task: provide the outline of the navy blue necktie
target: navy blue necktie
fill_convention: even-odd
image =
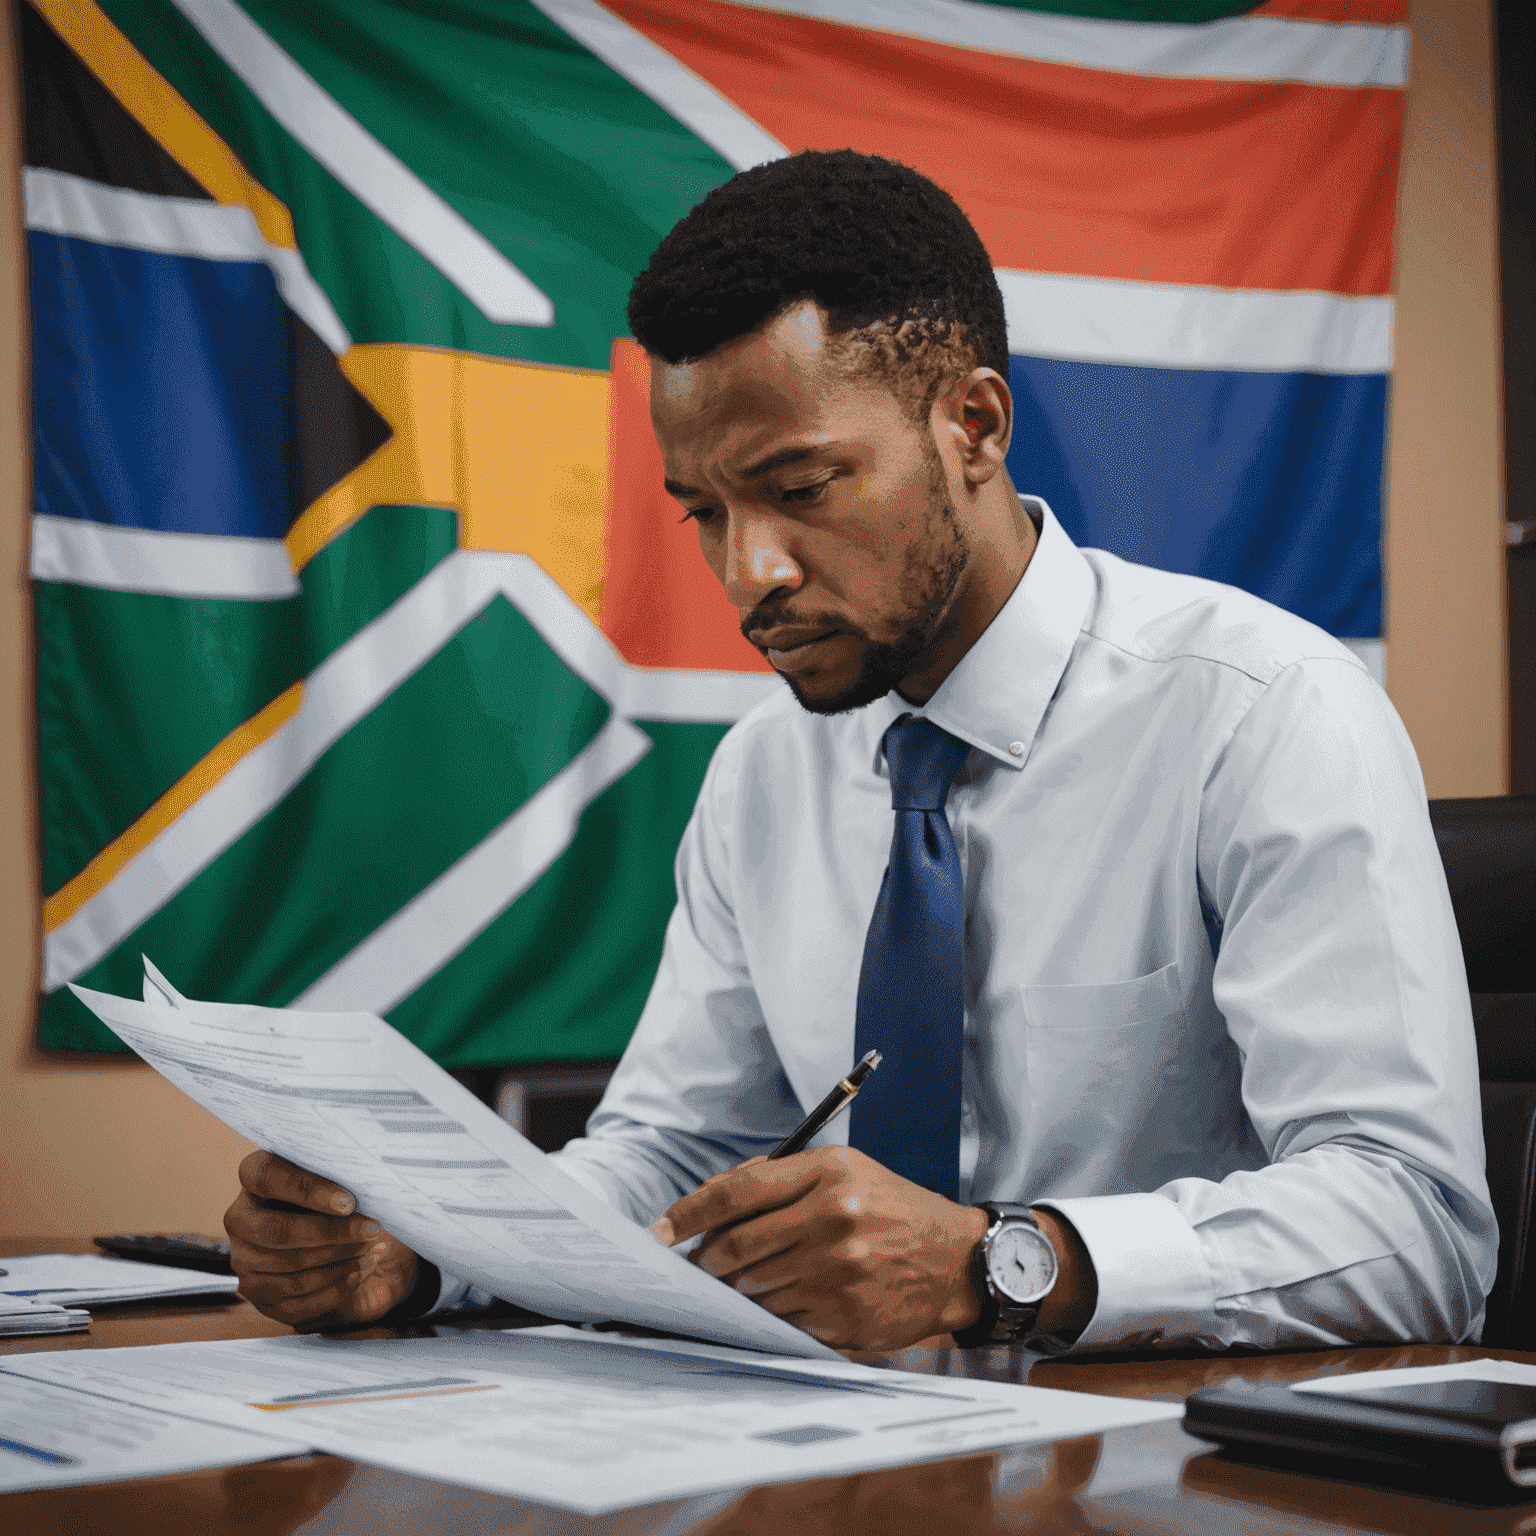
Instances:
[[[964,1016],[963,973],[964,903],[960,866],[944,807],[953,779],[970,748],[923,718],[893,723],[882,740],[890,775],[895,822],[889,863],[866,938],[856,1006],[855,1058],[874,1048],[882,1052],[881,1068],[868,1079],[850,1109],[850,1144],[899,1175],[951,1199],[957,1199]]]

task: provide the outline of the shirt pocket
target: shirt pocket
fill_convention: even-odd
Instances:
[[[1154,973],[1124,981],[1085,985],[1026,985],[1018,988],[1022,1026],[1006,1045],[1022,1102],[1018,1134],[1028,1143],[1031,1195],[1111,1194],[1156,1188],[1168,1179],[1193,1170],[1184,1125],[1198,1115],[1198,1102],[1204,1091],[1190,1055],[1178,964],[1171,964]]]
[[[1176,961],[1148,975],[1119,982],[1096,984],[1032,984],[1019,987],[1024,1023],[1028,1030],[1077,1032],[1111,1030],[1162,1022],[1183,1012],[1184,1004]]]

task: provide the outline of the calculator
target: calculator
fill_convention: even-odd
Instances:
[[[222,1274],[233,1274],[228,1242],[196,1234],[117,1234],[94,1237],[96,1247],[123,1258]]]

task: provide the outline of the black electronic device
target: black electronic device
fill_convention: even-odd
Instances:
[[[1369,1474],[1405,1475],[1418,1482],[1439,1480],[1449,1496],[1507,1496],[1522,1489],[1536,1499],[1536,1386],[1486,1379],[1457,1377],[1372,1388],[1363,1376],[1347,1391],[1308,1392],[1287,1386],[1233,1381],[1198,1391],[1187,1398],[1184,1427],[1191,1434],[1220,1443],[1231,1454],[1282,1464],[1292,1470],[1329,1472],[1352,1467]]]
[[[117,1257],[226,1275],[233,1273],[228,1242],[196,1234],[116,1234],[93,1238],[96,1246]]]

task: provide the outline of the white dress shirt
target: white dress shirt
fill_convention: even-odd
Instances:
[[[831,718],[804,712],[786,690],[733,727],[715,754],[676,858],[677,901],[654,986],[634,1036],[586,1135],[557,1155],[564,1170],[645,1224],[706,1178],[773,1147],[851,1066],[862,947],[891,846],[893,815],[880,738],[901,714],[922,714],[972,747],[946,802],[964,877],[966,1007],[960,1197],[1046,1204],[1077,1228],[1097,1272],[1098,1306],[1077,1347],[1334,1345],[1363,1340],[1459,1340],[1478,1337],[1498,1241],[1484,1171],[1476,1054],[1462,957],[1414,750],[1386,695],[1347,649],[1312,625],[1235,589],[1076,549],[1044,503],[1024,498],[1042,534],[1020,586],[925,707],[897,696]],[[446,1276],[439,1307],[462,1303],[467,1287]],[[812,1144],[847,1141],[846,1114]]]

